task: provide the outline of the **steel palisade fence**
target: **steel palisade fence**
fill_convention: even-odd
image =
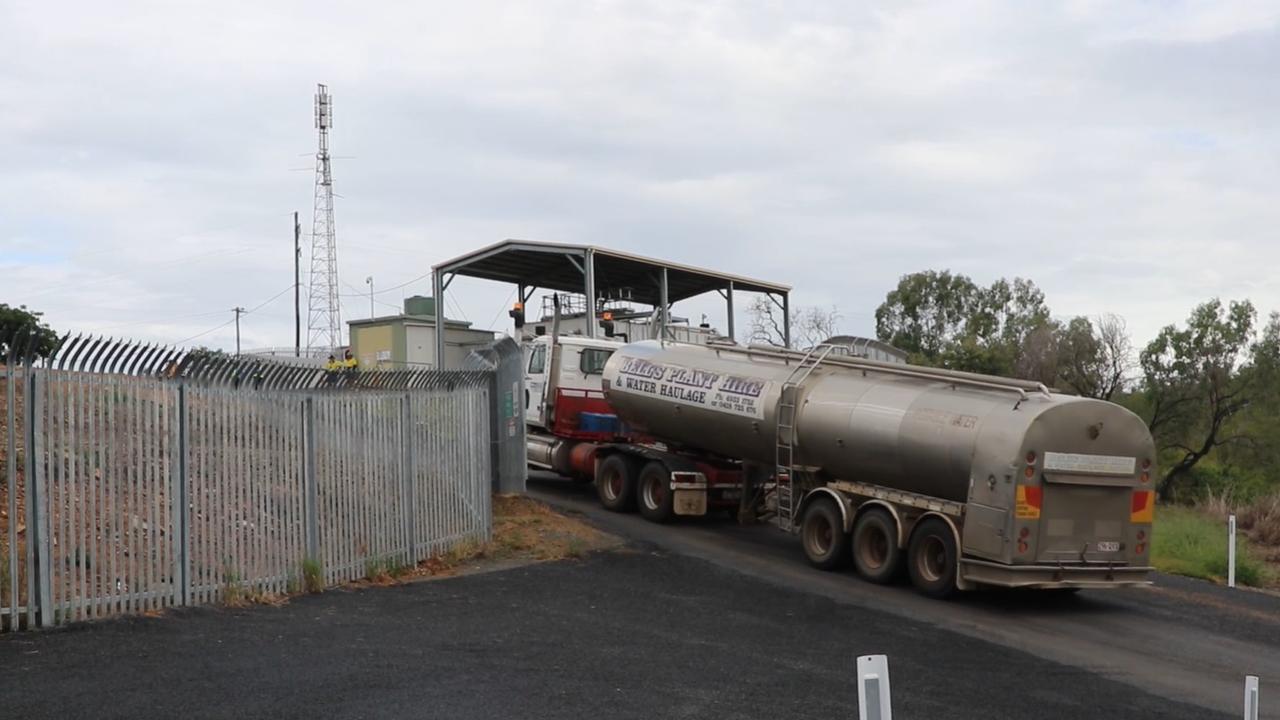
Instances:
[[[3,452],[0,548],[0,631],[300,590],[309,574],[330,585],[366,576],[372,569],[409,565],[464,542],[487,540],[491,531],[490,486],[493,481],[492,372],[423,370],[360,372],[322,369],[90,337],[64,338],[48,358],[36,358],[34,339],[19,337],[9,341],[3,376]]]

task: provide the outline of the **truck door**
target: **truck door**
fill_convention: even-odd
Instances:
[[[545,427],[547,374],[549,370],[547,343],[533,343],[528,346],[525,377],[525,422],[541,427]]]

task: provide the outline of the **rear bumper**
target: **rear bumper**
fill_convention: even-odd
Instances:
[[[1147,585],[1151,584],[1149,577],[1155,568],[1143,566],[1076,565],[1072,566],[1040,565],[1008,565],[973,559],[965,558],[961,560],[961,577],[966,583],[1013,588],[1093,588]]]

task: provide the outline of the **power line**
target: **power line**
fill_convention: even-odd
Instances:
[[[144,320],[93,329],[88,332],[95,333],[121,328],[154,323],[162,323],[171,322],[175,320],[187,319],[217,315],[222,315],[224,311],[218,311],[190,314],[161,319],[149,320]],[[116,311],[119,312],[129,312],[127,311]]]
[[[403,283],[377,291],[373,294],[378,295],[385,294],[400,289],[429,277],[433,274],[430,271]],[[353,294],[341,294],[342,297],[368,297],[369,292],[362,292]]]
[[[511,303],[513,297],[519,288],[513,288],[504,304],[497,312],[489,325],[485,329],[491,329],[498,321],[503,312]]]
[[[245,314],[251,314],[261,309],[282,296],[286,293],[295,288],[295,284],[290,284],[278,293],[262,303],[249,310],[245,311]]]
[[[191,341],[209,334],[223,328],[236,322],[236,318],[231,319],[215,327],[174,343],[176,345],[182,345]]]

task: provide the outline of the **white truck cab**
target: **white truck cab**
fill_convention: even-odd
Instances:
[[[552,336],[539,336],[525,342],[523,346],[525,375],[525,420],[528,425],[550,430],[554,423],[554,407],[558,397],[577,398],[603,398],[601,378],[605,362],[622,343],[613,340],[588,338],[581,336],[561,336],[553,343]]]

